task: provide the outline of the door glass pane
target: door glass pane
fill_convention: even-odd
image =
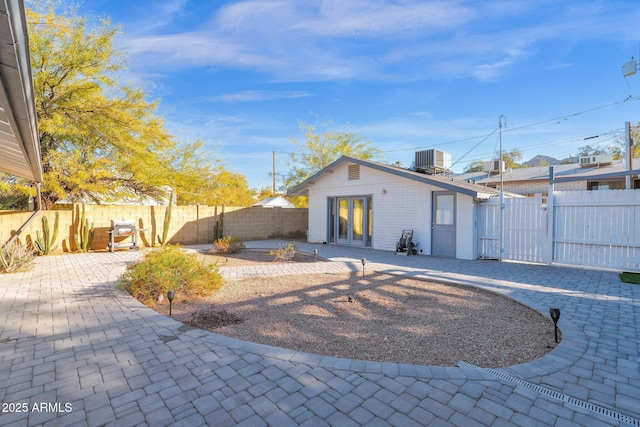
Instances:
[[[436,214],[435,223],[438,225],[454,225],[454,195],[436,195]]]
[[[362,241],[364,236],[363,234],[364,230],[364,199],[353,199],[353,232],[352,239],[356,241]]]
[[[368,223],[368,228],[367,245],[371,247],[372,237],[372,198],[368,196],[367,200],[368,220],[367,225]]]
[[[329,209],[330,213],[329,226],[329,241],[331,242],[335,242],[335,230],[336,216],[336,212],[335,199],[333,198],[329,198]]]
[[[338,204],[339,202],[339,213],[338,236],[339,239],[348,239],[348,229],[349,207],[349,199],[339,199]]]

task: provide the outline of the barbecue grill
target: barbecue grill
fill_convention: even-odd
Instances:
[[[109,251],[113,253],[115,249],[122,248],[129,248],[133,250],[138,250],[137,237],[137,231],[135,220],[111,220],[111,228],[109,231]],[[123,241],[130,237],[131,241]]]

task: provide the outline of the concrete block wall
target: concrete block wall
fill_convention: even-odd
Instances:
[[[296,209],[275,207],[271,208],[251,207],[229,212],[225,210],[224,223],[224,234],[229,236],[236,237],[242,240],[258,240],[278,237],[299,238],[305,237],[308,227],[308,209]]]
[[[304,237],[308,227],[308,209],[224,207],[224,234],[244,240],[255,240],[276,237]],[[93,250],[107,250],[111,220],[134,220],[139,230],[138,245],[149,247],[158,245],[158,237],[163,231],[166,206],[96,205],[85,205],[85,216],[94,227],[94,235]],[[223,207],[201,206],[173,206],[168,233],[168,243],[191,244],[212,243],[216,223],[220,218]],[[42,216],[47,216],[52,229],[56,211],[59,215],[59,234],[56,243],[59,250],[72,251],[76,249],[73,240],[81,210],[81,205],[53,211],[43,211],[23,229],[18,238],[23,242],[36,237],[36,231],[42,230]],[[0,212],[0,245],[4,244],[14,234],[29,220],[33,212]]]

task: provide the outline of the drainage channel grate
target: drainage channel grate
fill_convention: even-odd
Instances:
[[[588,402],[568,396],[560,392],[526,381],[520,379],[491,368],[482,368],[459,360],[456,365],[459,367],[470,368],[487,373],[511,383],[523,386],[540,393],[570,404],[608,417],[631,425],[640,427],[640,420]]]

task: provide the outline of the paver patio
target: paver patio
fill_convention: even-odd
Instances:
[[[127,264],[140,256],[139,252],[73,254],[38,258],[33,271],[0,276],[0,426],[53,425],[216,425],[272,426],[427,425],[640,425],[640,286],[621,283],[616,273],[571,268],[424,257],[406,257],[387,252],[333,246],[300,244],[300,250],[313,251],[334,262],[261,267],[239,267],[223,271],[227,278],[330,271],[361,270],[360,258],[367,258],[367,271],[380,271],[458,282],[497,291],[547,314],[551,306],[561,308],[562,343],[545,357],[525,364],[494,370],[484,370],[462,364],[456,367],[419,366],[361,361],[308,354],[245,342],[188,327],[151,310],[113,286]],[[249,242],[248,247],[278,247],[277,241]]]

